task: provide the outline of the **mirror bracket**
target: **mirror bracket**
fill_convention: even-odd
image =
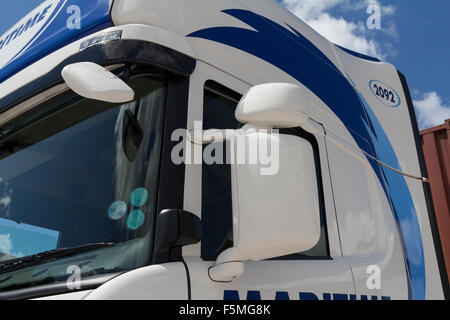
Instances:
[[[168,262],[181,261],[181,251],[182,247],[195,244],[202,240],[202,224],[200,218],[189,212],[178,209],[162,210],[157,219],[157,223],[155,237],[154,253],[153,256],[154,263],[159,264]]]
[[[244,274],[245,258],[242,252],[236,247],[232,247],[224,251],[219,255],[217,259],[216,264],[208,269],[208,273],[211,280],[215,282],[230,282],[239,278]]]

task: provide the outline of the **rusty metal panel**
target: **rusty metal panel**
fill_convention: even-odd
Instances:
[[[450,120],[447,120],[444,125],[429,129],[420,132],[425,159],[426,164],[430,180],[430,185],[436,216],[447,272],[450,276],[450,139]]]

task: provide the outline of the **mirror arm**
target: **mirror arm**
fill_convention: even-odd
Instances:
[[[190,143],[200,145],[204,145],[214,143],[224,142],[229,140],[235,136],[237,130],[229,129],[222,130],[218,129],[211,129],[207,130],[189,130],[187,139]]]
[[[240,129],[219,129],[197,130],[189,130],[187,140],[193,144],[204,145],[214,143],[218,143],[228,141],[247,130],[265,130],[272,131],[273,127],[262,126],[257,124],[246,124]]]
[[[216,264],[208,269],[208,273],[211,280],[215,282],[230,282],[239,278],[244,274],[245,259],[244,255],[240,249],[235,247],[233,247],[224,251],[219,255],[217,259]]]

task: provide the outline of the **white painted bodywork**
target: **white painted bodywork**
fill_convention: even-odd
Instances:
[[[316,96],[312,94],[308,114],[318,131],[354,148],[354,153],[326,141],[321,134],[315,135],[319,144],[330,255],[330,260],[266,261],[246,262],[244,276],[230,283],[213,282],[208,275],[208,269],[215,263],[201,260],[199,244],[183,248],[183,256],[188,267],[192,299],[223,299],[225,290],[237,290],[241,299],[245,299],[248,291],[261,291],[261,299],[274,299],[277,291],[288,292],[290,299],[298,299],[299,292],[311,292],[322,298],[323,293],[341,293],[350,295],[387,296],[396,299],[408,299],[405,264],[397,226],[388,200],[383,192],[382,186],[349,131],[332,110]],[[203,119],[203,90],[206,80],[214,80],[243,95],[253,86],[266,83],[284,83],[301,84],[288,74],[259,58],[225,45],[202,39],[185,37],[192,32],[214,26],[230,26],[251,29],[248,25],[221,12],[225,9],[247,9],[264,16],[280,24],[289,24],[315,45],[351,81],[355,82],[359,91],[374,108],[374,112],[396,151],[402,170],[420,176],[420,169],[404,93],[394,67],[389,64],[358,59],[336,47],[274,1],[270,0],[192,0],[186,3],[175,0],[114,0],[112,16],[115,26],[74,42],[43,58],[0,84],[0,99],[43,75],[68,57],[78,52],[82,41],[107,32],[122,30],[122,39],[135,39],[158,43],[197,59],[197,67],[190,80],[187,130],[193,130],[195,122]],[[53,297],[81,299],[187,299],[188,295],[185,267],[181,262],[147,267],[124,274],[111,280],[92,292]],[[424,247],[426,268],[427,299],[443,299],[443,294],[423,190],[420,181],[406,179],[418,214]],[[184,209],[201,217],[202,165],[186,165]],[[372,78],[389,82],[399,94],[403,103],[397,108],[388,108],[375,99],[367,84]],[[370,264],[381,267],[381,289],[367,288],[367,268]]]
[[[194,58],[193,50],[188,40],[183,36],[159,27],[139,24],[131,24],[125,26],[113,27],[97,32],[82,39],[75,41],[64,47],[44,57],[25,69],[17,73],[0,84],[0,99],[13,92],[19,89],[28,83],[33,81],[46,74],[68,57],[80,52],[80,47],[83,41],[93,38],[97,36],[116,31],[122,31],[122,39],[140,40],[157,43],[185,54]]]
[[[183,262],[165,264],[150,266],[131,271],[114,278],[90,293],[83,299],[90,300],[182,300],[187,300],[188,294],[186,272]]]

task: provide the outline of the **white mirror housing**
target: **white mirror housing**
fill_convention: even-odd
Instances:
[[[240,122],[256,128],[264,128],[268,129],[277,128],[288,128],[303,127],[306,131],[311,131],[311,127],[308,122],[313,99],[312,98],[313,93],[307,88],[301,85],[297,85],[286,83],[268,83],[252,87],[243,97],[240,101],[236,109],[235,118]],[[235,134],[233,130],[225,130],[209,129],[211,130],[190,131],[188,139],[191,143],[202,145],[225,140],[230,140]],[[222,139],[220,141],[216,139],[218,132]]]
[[[302,86],[284,83],[270,83],[252,87],[240,101],[235,114],[237,120],[246,125],[225,139],[229,140],[236,159],[255,159],[255,153],[260,158],[262,145],[270,154],[271,162],[275,161],[275,172],[272,164],[268,174],[267,162],[261,161],[231,164],[233,211],[233,247],[220,254],[214,267],[210,268],[209,275],[213,281],[231,281],[243,275],[243,262],[264,260],[302,252],[312,249],[318,243],[321,234],[319,192],[314,151],[310,142],[297,136],[278,134],[270,129],[283,128],[308,127],[309,117],[313,92]],[[212,139],[207,135],[203,142],[209,143]],[[215,132],[210,130],[210,136]]]
[[[319,240],[321,231],[320,222],[320,209],[317,179],[314,154],[313,148],[309,142],[299,137],[279,134],[281,135],[271,135],[269,139],[276,139],[275,143],[279,143],[278,173],[271,175],[261,175],[261,165],[232,165],[233,209],[234,246],[240,249],[246,260],[258,261],[306,251],[314,247]],[[249,144],[256,143],[262,133],[249,134],[247,140]]]
[[[305,87],[287,83],[269,83],[252,87],[241,100],[237,108],[235,115],[236,119],[242,123],[248,123],[269,128],[288,128],[299,127],[306,123],[308,119],[311,97],[311,92]]]
[[[302,252],[312,249],[318,243],[321,234],[319,192],[316,171],[316,164],[313,147],[308,141],[296,136],[258,132],[249,133],[239,137],[239,130],[237,135],[231,139],[231,143],[237,155],[244,150],[248,154],[253,149],[248,146],[257,143],[262,140],[269,141],[272,146],[275,142],[279,147],[279,157],[272,160],[278,161],[278,171],[271,175],[261,175],[264,164],[232,164],[233,229],[234,247],[223,252],[219,256],[215,266],[210,269],[210,277],[215,281],[231,281],[241,276],[243,271],[236,262],[253,261],[259,261]],[[238,139],[245,142],[246,148],[239,144]]]
[[[105,68],[97,64],[89,62],[81,62],[68,65],[62,71],[62,76],[67,85],[77,94],[83,97],[96,100],[113,103],[125,103],[134,100],[134,90],[130,87],[127,84]]]

